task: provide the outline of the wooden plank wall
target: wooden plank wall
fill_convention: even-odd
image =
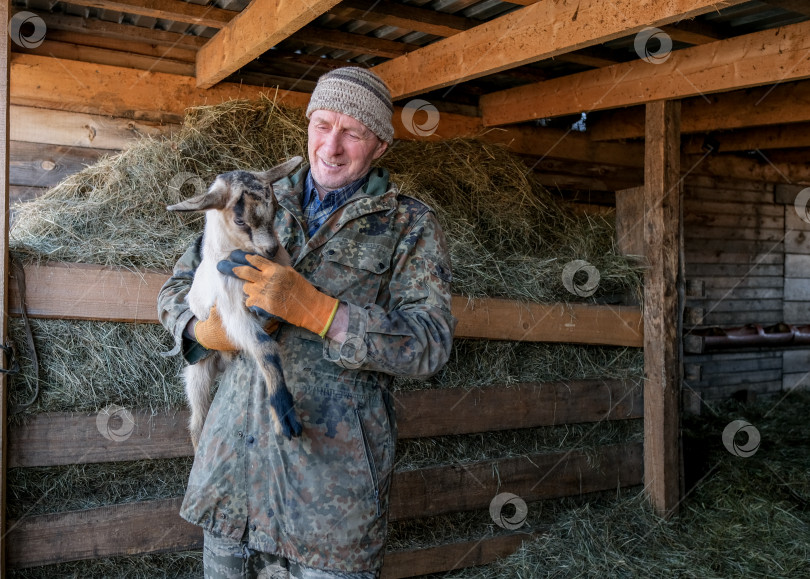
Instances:
[[[810,324],[810,310],[807,306],[810,289],[810,223],[799,218],[794,202],[802,187],[707,177],[688,177],[685,182],[685,251],[688,286],[687,307],[684,315],[687,327],[719,326],[725,328],[756,324],[766,327],[779,323]],[[704,400],[721,399],[736,395],[748,398],[757,394],[770,394],[792,387],[810,385],[810,349],[793,346],[781,349],[750,348],[744,351],[709,353],[685,356],[684,390],[697,394]]]

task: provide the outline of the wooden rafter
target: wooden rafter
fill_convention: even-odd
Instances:
[[[629,106],[666,98],[682,98],[774,83],[778,83],[810,77],[810,61],[806,58],[810,45],[810,21],[671,52],[666,60],[656,63],[640,60],[492,93],[481,98],[481,107],[485,126],[498,125],[575,113]]]
[[[406,5],[386,0],[380,0],[373,2],[364,2],[360,0],[345,0],[338,5],[331,9],[330,13],[343,18],[354,20],[360,20],[383,26],[391,26],[443,37],[451,36],[459,32],[472,28],[480,22],[472,19],[452,14],[447,14],[429,9]]]
[[[392,58],[406,54],[418,48],[418,46],[397,41],[346,32],[339,30],[315,27],[310,25],[303,28],[292,35],[290,39],[313,45],[324,46],[340,50],[347,50],[352,52]]]
[[[55,13],[35,12],[45,22],[48,32],[47,38],[50,39],[52,31],[59,31],[70,32],[112,39],[145,42],[155,45],[192,49],[196,50],[205,44],[208,39],[198,36],[186,35],[168,31],[139,27],[96,19],[91,19]]]
[[[716,141],[720,152],[800,148],[810,148],[810,123],[805,122],[778,126],[744,129],[715,134],[711,137]],[[706,139],[704,135],[695,135],[683,141],[682,152],[689,154],[702,154],[705,150]]]
[[[775,7],[781,8],[788,11],[808,16],[810,16],[810,4],[805,0],[764,0],[766,4],[769,4]]]
[[[768,125],[777,125],[810,121],[810,81],[801,81],[690,98],[682,100],[682,134]],[[638,138],[644,136],[644,113],[642,107],[632,107],[625,109],[600,113],[599,119],[587,129],[591,139],[599,141]]]
[[[598,0],[585,0],[568,3],[542,0],[536,3],[377,66],[375,70],[387,82],[395,98],[403,98],[480,77],[495,72],[552,57],[635,33],[644,27],[665,25],[684,18],[693,17],[715,9],[719,3],[714,0],[675,0],[665,3],[652,0],[618,0],[606,3]],[[739,4],[744,0],[729,0],[721,5]]]
[[[197,84],[198,88],[209,88],[265,52],[337,4],[340,0],[315,0],[311,2],[304,0],[253,0],[250,4],[212,38],[198,53],[196,70]]]
[[[180,0],[70,0],[70,4],[90,7],[136,15],[156,18],[196,25],[200,25],[219,28],[224,26],[238,13],[210,6],[205,6],[194,4]]]

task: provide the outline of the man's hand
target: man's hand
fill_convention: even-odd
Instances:
[[[239,349],[232,344],[227,336],[222,324],[222,320],[215,305],[210,308],[208,319],[200,321],[194,317],[190,323],[186,333],[205,348],[209,350],[226,351],[236,351]],[[278,320],[263,317],[264,329],[267,334],[272,334],[278,327]]]
[[[231,343],[226,334],[220,317],[215,305],[210,308],[208,319],[201,321],[196,321],[193,326],[193,333],[195,340],[208,350],[227,351],[237,351],[237,348]]]
[[[260,256],[237,250],[231,253],[228,260],[220,261],[217,267],[221,273],[245,280],[243,290],[247,296],[246,306],[259,315],[269,315],[278,317],[287,322],[308,329],[323,338],[329,330],[338,308],[339,301],[319,291],[291,267],[279,265]]]

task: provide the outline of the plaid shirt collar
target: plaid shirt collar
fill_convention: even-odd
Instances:
[[[328,192],[321,202],[310,170],[308,171],[304,187],[304,193],[302,207],[308,230],[309,237],[311,238],[332,213],[347,202],[368,180],[368,174],[342,188]]]

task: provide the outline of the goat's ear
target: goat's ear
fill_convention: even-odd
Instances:
[[[263,172],[259,172],[255,174],[257,178],[267,184],[268,186],[274,182],[286,176],[302,162],[303,158],[300,156],[296,156],[283,163]]]
[[[216,209],[220,210],[226,207],[229,196],[230,187],[222,178],[218,177],[206,193],[185,200],[181,202],[167,207],[167,210],[172,211],[186,212],[195,211],[203,211],[211,209]]]

